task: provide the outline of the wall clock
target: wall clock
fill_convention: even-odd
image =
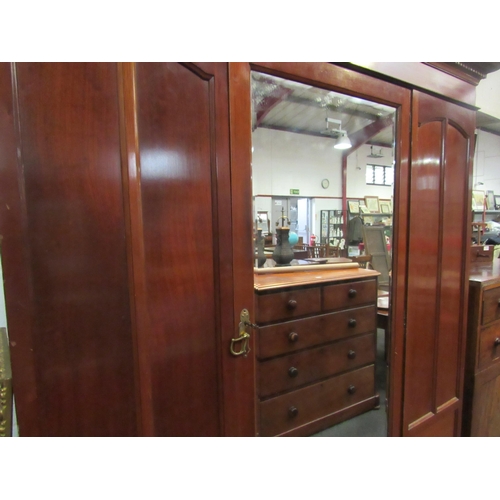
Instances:
[[[329,180],[327,179],[323,179],[321,182],[321,184],[322,188],[327,189],[329,186]]]

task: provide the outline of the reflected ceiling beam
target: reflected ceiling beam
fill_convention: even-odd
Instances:
[[[272,94],[267,96],[260,102],[256,111],[256,120],[254,125],[253,130],[260,126],[261,123],[267,115],[274,107],[287,98],[294,90],[278,86],[273,92]]]
[[[370,139],[374,137],[387,127],[392,126],[394,122],[392,116],[388,116],[371,123],[365,127],[355,132],[349,134],[349,138],[351,142],[352,146],[350,149],[344,151],[343,155],[347,157],[350,154],[363,145],[367,143]]]

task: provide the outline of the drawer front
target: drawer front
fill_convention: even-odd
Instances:
[[[500,321],[482,329],[480,333],[479,346],[479,353],[478,368],[481,369],[485,368],[500,359]]]
[[[492,289],[484,291],[483,294],[483,303],[482,324],[484,325],[496,320],[500,320],[500,286]]]
[[[348,339],[324,346],[310,349],[293,354],[260,362],[258,366],[259,374],[259,396],[262,398],[297,388],[324,378],[374,362],[375,358],[375,336],[374,333]]]
[[[317,316],[310,318],[295,320],[259,328],[258,333],[258,359],[263,359],[283,354],[291,353],[295,351],[344,338],[374,331],[376,327],[376,306],[366,306],[368,307],[355,308],[344,311]]]
[[[361,281],[325,286],[323,290],[323,310],[326,311],[358,306],[372,302],[376,302],[377,298],[377,289],[376,280]]]
[[[285,432],[314,420],[318,419],[374,396],[375,392],[375,373],[374,364],[340,375],[331,378],[308,387],[285,394],[260,403],[260,436],[274,436]]]
[[[320,287],[314,288],[292,290],[256,296],[256,317],[257,323],[265,323],[273,321],[284,320],[311,314],[319,313],[321,310],[321,296]]]

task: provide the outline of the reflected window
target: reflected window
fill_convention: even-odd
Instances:
[[[394,181],[394,170],[392,166],[374,165],[368,164],[366,167],[366,184],[373,185],[392,186]]]

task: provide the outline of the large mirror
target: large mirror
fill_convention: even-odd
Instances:
[[[259,233],[263,240],[266,262],[255,265],[273,266],[272,253],[277,241],[276,229],[285,217],[289,226],[294,257],[293,266],[320,256],[329,259],[349,259],[379,272],[378,287],[376,388],[380,396],[380,407],[322,431],[318,436],[387,436],[386,396],[388,331],[390,304],[390,274],[392,263],[393,190],[395,174],[395,109],[382,104],[254,71],[251,76],[252,110],[252,172],[255,237]]]

